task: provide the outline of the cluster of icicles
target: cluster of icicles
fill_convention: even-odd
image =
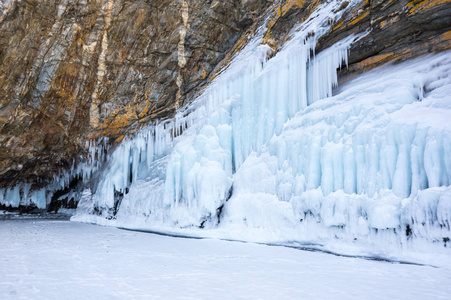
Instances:
[[[85,147],[88,154],[88,159],[83,163],[77,164],[73,163],[69,171],[61,172],[57,175],[54,175],[51,183],[42,188],[33,189],[33,183],[22,183],[10,188],[6,188],[0,189],[0,204],[16,208],[20,206],[28,207],[33,205],[40,209],[45,209],[50,203],[55,192],[60,190],[64,190],[70,186],[71,181],[79,179],[86,183],[90,180],[92,175],[97,171],[106,159],[106,153],[109,148],[108,139],[103,138],[98,141],[91,140],[87,141]],[[78,193],[74,191],[68,191],[71,193],[70,198],[76,198]],[[69,197],[65,193],[62,198]]]

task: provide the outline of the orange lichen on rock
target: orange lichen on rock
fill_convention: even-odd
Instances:
[[[109,113],[109,117],[106,118],[102,124],[102,134],[115,136],[122,134],[123,130],[129,128],[132,124],[141,123],[140,121],[144,118],[155,112],[158,105],[149,100],[152,89],[151,87],[146,91],[144,96],[146,100],[143,99],[143,97],[136,94],[134,99],[131,104],[119,109],[115,109]],[[143,109],[141,105],[145,100],[145,105]],[[129,130],[128,132],[130,133],[134,132]]]
[[[287,1],[283,3],[278,5],[274,10],[267,25],[268,29],[263,39],[262,44],[267,44],[274,49],[275,40],[274,42],[274,40],[270,38],[271,34],[271,28],[276,24],[280,17],[283,17],[288,11],[294,7],[297,7],[302,8],[303,4],[304,4],[305,0],[287,0]]]
[[[138,120],[138,116],[135,107],[131,106],[132,105],[128,105],[121,109],[113,111],[112,116],[108,118],[102,123],[103,131],[102,133],[105,135],[117,135],[121,133],[121,129],[125,128],[133,123]]]
[[[341,21],[339,22],[335,25],[332,27],[332,31],[334,31],[342,27],[344,23],[344,21]]]
[[[272,31],[273,27],[285,16],[293,9],[302,9],[307,13],[297,22],[301,23],[309,16],[309,12],[311,12],[322,2],[318,0],[305,2],[305,0],[287,0],[279,5],[275,10],[270,18],[270,20],[268,23],[268,29],[263,38],[262,43],[270,46],[274,51],[276,53],[278,46],[282,45],[290,38],[287,36],[283,39],[282,43],[278,43],[277,39],[272,37],[273,32]]]
[[[413,1],[409,2],[406,6],[409,10],[407,15],[412,15],[442,4],[451,3],[451,0],[426,0],[420,1],[416,0],[418,1]]]
[[[448,31],[442,34],[438,37],[439,40],[444,41],[448,41],[448,44],[451,45],[451,30],[449,31]]]
[[[201,79],[205,79],[207,77],[207,73],[205,69],[204,70],[203,68],[202,73]]]
[[[354,25],[358,24],[368,16],[369,16],[371,6],[369,0],[362,0],[358,5],[351,8],[349,12],[343,15],[342,19],[338,20],[336,24],[332,26],[332,31],[344,30],[348,27],[354,27]],[[337,10],[340,11],[344,9],[349,5],[343,5]],[[374,20],[371,22],[373,23],[376,21]]]
[[[279,6],[275,8],[269,21],[268,22],[268,30],[270,30],[274,25],[278,19],[281,15],[282,14],[280,5]]]
[[[153,104],[148,100],[147,99],[146,104],[145,108],[142,111],[142,112],[138,114],[139,119],[143,118],[149,114],[155,112],[156,108],[156,104],[151,105]]]
[[[396,16],[392,18],[384,21],[381,21],[379,25],[380,28],[384,28],[388,26],[390,26],[399,20],[399,16]]]
[[[126,136],[122,135],[116,139],[115,142],[116,143],[120,143],[125,137]]]
[[[435,49],[435,51],[443,51],[451,49],[451,30],[450,30],[438,36],[431,37],[429,40],[431,41],[425,44],[425,46],[430,47]]]
[[[372,68],[375,66],[382,64],[389,61],[391,59],[396,55],[393,53],[389,53],[385,54],[382,54],[371,57],[364,60],[352,66],[356,70],[364,70]]]
[[[288,0],[282,5],[281,10],[281,14],[282,16],[286,14],[293,6],[296,6],[300,8],[304,5],[305,0]]]
[[[349,23],[348,22],[348,26],[356,24],[362,20],[364,18],[369,15],[370,11],[367,11],[363,13],[355,19]]]

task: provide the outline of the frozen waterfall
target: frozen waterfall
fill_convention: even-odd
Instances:
[[[227,69],[223,71],[193,103],[179,111],[175,118],[153,124],[121,143],[108,160],[107,167],[90,189],[84,192],[75,220],[130,227],[188,231],[194,234],[247,240],[279,242],[296,241],[325,245],[337,240],[350,244],[385,246],[446,244],[450,236],[451,199],[451,53],[447,52],[394,66],[386,66],[363,75],[337,89],[337,68],[346,67],[349,46],[363,35],[350,36],[316,55],[312,55],[318,38],[329,29],[329,19],[340,17],[333,13],[341,1],[331,1],[318,7],[316,12],[298,28],[280,52],[269,59],[272,49],[260,44],[264,28],[252,38]]]

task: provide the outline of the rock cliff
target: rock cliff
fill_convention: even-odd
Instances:
[[[90,140],[106,137],[112,146],[142,126],[173,115],[178,108],[191,101],[231,60],[260,26],[266,26],[266,33],[262,43],[269,45],[276,53],[290,37],[297,24],[302,23],[323,0],[236,0],[220,1],[176,0],[138,1],[116,0],[78,1],[60,0],[7,0],[0,3],[0,187],[13,186],[24,181],[33,184],[34,188],[48,184],[54,177],[84,160],[87,156],[86,145]],[[350,1],[342,1],[341,10],[346,10],[341,19],[331,20],[332,30],[321,37],[316,47],[316,54],[343,38],[352,34],[367,32],[366,36],[353,44],[350,50],[349,67],[340,71],[340,80],[344,81],[364,71],[386,63],[394,63],[428,53],[451,49],[451,0],[398,0],[363,0],[351,9],[347,8]]]
[[[113,141],[133,132],[136,128],[153,120],[169,116],[205,83],[208,76],[235,42],[269,3],[260,0],[248,1],[128,1],[114,0],[105,1],[34,0],[30,1],[3,1],[0,20],[0,186],[13,185],[19,181],[35,181],[39,178],[48,181],[61,170],[66,169],[82,156],[86,140],[107,135]]]

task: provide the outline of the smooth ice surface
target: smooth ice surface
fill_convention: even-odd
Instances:
[[[286,244],[292,241],[338,252],[414,259],[418,259],[417,252],[425,253],[426,262],[441,257],[450,257],[451,169],[451,51],[429,56],[394,66],[388,65],[359,76],[338,88],[337,68],[346,67],[349,46],[366,33],[347,37],[320,53],[314,55],[316,40],[330,28],[330,18],[341,17],[334,13],[343,1],[329,1],[321,6],[302,24],[293,29],[292,37],[277,54],[268,60],[272,49],[260,43],[266,28],[261,28],[232,62],[193,103],[181,109],[175,117],[152,125],[122,143],[112,154],[104,171],[99,174],[98,183],[84,192],[78,212],[73,220],[133,228],[144,228],[203,236]]]
[[[0,251],[0,298],[5,300],[16,299],[236,299],[448,299],[451,292],[451,272],[450,268],[396,264],[336,256],[287,248],[207,239],[202,240],[178,238],[120,230],[115,228],[60,221],[48,221],[16,220],[12,221],[0,221],[0,238],[3,242]]]

